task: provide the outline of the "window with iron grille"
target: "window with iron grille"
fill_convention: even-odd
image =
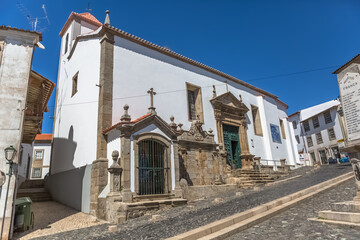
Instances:
[[[295,137],[298,144],[300,144],[300,140],[299,135],[296,135]]]
[[[320,126],[319,121],[317,116],[315,117],[313,117],[312,120],[314,129],[319,127]]]
[[[312,147],[313,145],[312,137],[311,136],[307,136],[307,141],[308,147]]]
[[[332,122],[331,113],[330,115],[330,110],[329,110],[325,112],[324,113],[325,124],[331,123]]]
[[[316,133],[316,138],[317,144],[319,144],[323,143],[323,141],[322,137],[321,132],[317,132],[319,133]]]
[[[196,120],[198,116],[200,120],[200,121],[204,122],[203,115],[203,110],[201,92],[201,88],[191,84],[186,83],[187,93],[188,113],[189,121]]]
[[[33,168],[32,175],[33,178],[41,178],[42,172],[42,168]]]
[[[311,131],[310,130],[310,126],[308,121],[304,121],[303,124],[303,125],[305,132]]]
[[[35,159],[43,159],[43,150],[35,150]]]
[[[259,112],[258,107],[251,105],[252,116],[253,120],[254,132],[256,135],[263,136],[262,128],[261,125],[261,121]]]
[[[292,122],[293,128],[293,129],[297,129],[297,122],[295,121]]]
[[[336,136],[333,128],[329,128],[328,130],[329,140],[335,140],[336,138]]]

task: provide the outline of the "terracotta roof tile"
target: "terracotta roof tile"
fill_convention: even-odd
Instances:
[[[37,134],[35,138],[35,140],[52,140],[52,134]]]
[[[151,115],[151,113],[149,113],[136,119],[130,122],[121,122],[117,123],[114,125],[104,130],[103,129],[103,133],[107,133],[112,130],[118,126],[122,124],[127,124],[131,123],[130,124],[139,122],[140,121],[143,119],[144,119]]]
[[[103,25],[100,21],[99,21],[91,14],[87,12],[88,13],[83,13],[77,14],[79,13],[72,12],[69,17],[64,26],[60,32],[59,35],[62,36],[68,28],[71,23],[73,19],[77,19],[82,20],[99,27]]]
[[[0,29],[5,30],[12,30],[24,32],[33,33],[38,35],[39,37],[39,41],[42,41],[42,33],[34,31],[26,30],[18,28],[8,26],[2,25],[0,25]]]

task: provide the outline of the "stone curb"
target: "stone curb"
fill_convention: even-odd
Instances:
[[[275,181],[271,183],[266,183],[265,186],[270,186],[285,182],[301,177],[303,176],[301,175],[296,175],[296,176],[284,179],[277,181]]]
[[[223,239],[242,231],[267,219],[279,213],[288,209],[294,205],[315,195],[323,191],[331,188],[343,182],[353,178],[353,171],[348,173],[326,181],[305,189],[286,196],[269,202],[248,210],[214,222],[168,239],[169,240],[187,240],[202,239],[206,240],[213,239]]]
[[[354,223],[339,221],[323,219],[313,218],[308,218],[309,221],[313,221],[318,222],[331,224],[335,225],[339,225],[346,226],[352,228],[354,228],[360,230],[360,224],[358,223]]]

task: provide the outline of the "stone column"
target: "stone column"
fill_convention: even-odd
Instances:
[[[180,183],[180,175],[179,162],[179,158],[178,145],[177,141],[173,141],[174,160],[175,176],[175,187],[174,191],[175,197],[182,197],[182,190],[179,183]]]
[[[90,214],[102,219],[107,218],[105,217],[106,207],[106,203],[105,199],[99,199],[98,197],[107,184],[108,177],[107,166],[108,168],[107,151],[107,142],[103,132],[103,130],[111,126],[112,122],[112,102],[113,80],[113,62],[114,40],[114,36],[107,32],[105,32],[100,42],[101,47],[100,52],[100,69],[99,84],[100,86],[99,91],[98,114],[97,133],[96,160],[92,162],[91,179],[91,185]]]
[[[132,202],[132,193],[130,188],[131,180],[130,173],[131,157],[130,153],[131,149],[131,143],[130,134],[122,132],[121,137],[121,164],[123,167],[123,172],[121,182],[122,180],[123,188],[123,192],[122,190],[123,198],[123,202]]]
[[[242,169],[247,170],[253,170],[253,159],[254,155],[251,155],[249,151],[249,146],[248,142],[247,131],[246,126],[247,128],[247,122],[245,117],[240,120],[239,132],[239,136],[241,151]]]

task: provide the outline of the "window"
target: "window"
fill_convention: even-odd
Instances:
[[[204,122],[203,115],[202,99],[201,94],[201,88],[197,86],[190,84],[186,83],[187,91],[188,111],[188,113],[189,121],[196,120],[197,118],[198,115],[200,120],[200,121]]]
[[[315,117],[313,117],[312,120],[314,129],[319,127],[320,126],[319,121],[317,116]]]
[[[329,140],[332,141],[330,140],[335,140],[336,138],[336,136],[333,128],[329,128],[328,131]]]
[[[73,96],[77,93],[78,89],[78,73],[76,73],[73,78],[72,81],[72,96]]]
[[[330,110],[329,110],[325,112],[324,113],[325,124],[331,123],[332,122],[331,113],[330,115]]]
[[[296,135],[295,137],[298,144],[300,144],[300,140],[299,135]]]
[[[293,128],[293,129],[297,129],[297,122],[295,121],[292,122]]]
[[[317,144],[319,144],[323,143],[323,141],[322,137],[321,132],[317,132],[319,133],[316,133],[316,138]]]
[[[310,126],[308,121],[304,121],[303,124],[303,125],[305,132],[311,131],[310,130]]]
[[[253,121],[254,131],[255,135],[263,136],[263,134],[261,124],[260,116],[259,112],[258,107],[251,105],[252,117]]]
[[[313,145],[312,137],[311,136],[307,136],[307,141],[308,147],[312,147]]]
[[[283,120],[280,120],[280,124],[282,136],[283,139],[286,139],[286,135],[285,132]]]
[[[68,49],[68,44],[69,36],[69,32],[66,36],[65,41],[65,47],[64,54],[66,54]]]
[[[43,150],[35,150],[35,159],[43,159]]]
[[[32,175],[33,178],[41,178],[42,172],[42,168],[33,168]]]

